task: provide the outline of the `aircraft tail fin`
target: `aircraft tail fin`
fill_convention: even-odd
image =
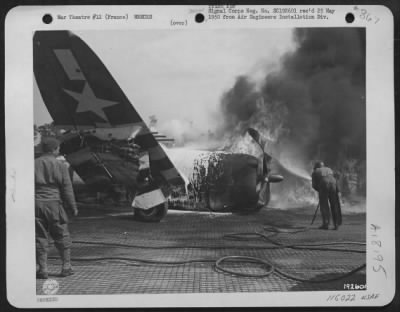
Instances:
[[[183,179],[129,100],[100,59],[82,39],[69,31],[61,31],[35,31],[33,38],[33,68],[36,81],[44,102],[56,126],[60,128],[80,130],[98,128],[114,128],[130,127],[130,129],[141,129],[134,141],[149,152],[152,175],[161,175],[169,184],[184,184]]]
[[[68,31],[36,31],[33,38],[33,48],[34,74],[41,94],[45,104],[56,126],[65,126],[65,129],[74,128],[112,127],[143,122],[139,115],[112,76],[98,57],[81,38]]]

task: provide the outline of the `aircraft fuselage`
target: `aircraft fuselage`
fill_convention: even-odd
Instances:
[[[204,151],[192,150],[184,148],[169,149],[168,155],[177,167],[180,172],[187,178],[187,196],[198,205],[216,211],[235,211],[252,210],[256,208],[258,202],[259,196],[257,189],[257,185],[260,181],[259,170],[259,161],[256,157],[246,154],[235,153],[219,151]],[[179,194],[172,193],[172,202],[174,202],[174,194],[177,201],[177,205],[179,205]]]

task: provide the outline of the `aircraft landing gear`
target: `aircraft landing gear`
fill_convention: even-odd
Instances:
[[[144,209],[134,208],[134,216],[135,220],[145,222],[160,222],[166,215],[168,211],[168,202],[161,204],[149,209]]]

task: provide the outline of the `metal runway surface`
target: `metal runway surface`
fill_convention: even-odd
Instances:
[[[270,208],[263,208],[259,213],[250,215],[217,214],[193,212],[172,211],[159,223],[142,223],[134,221],[128,207],[80,206],[80,216],[70,221],[70,229],[73,241],[72,257],[75,274],[64,278],[59,277],[61,262],[54,247],[49,256],[50,278],[58,281],[59,287],[58,295],[69,294],[138,294],[256,292],[283,291],[322,290],[344,290],[344,284],[355,284],[362,285],[366,283],[365,268],[345,278],[340,277],[365,263],[365,244],[343,244],[350,241],[364,243],[366,230],[365,213],[347,214],[343,215],[343,224],[338,231],[330,230],[318,230],[320,216],[309,230],[296,233],[274,233],[269,231],[271,226],[287,229],[301,227],[308,227],[314,211],[314,207],[281,210]],[[264,277],[248,277],[229,273],[216,269],[215,264],[218,259],[228,256],[239,256],[259,258],[274,266],[276,271]],[[261,275],[272,268],[265,264],[242,260],[221,262],[224,269],[247,275]],[[37,280],[37,295],[43,294],[43,280]],[[226,237],[232,233],[245,233],[238,236]],[[327,279],[336,279],[329,282],[314,282]],[[314,246],[332,242],[336,245]],[[304,281],[300,281],[283,276],[288,275]],[[300,245],[312,244],[313,246],[300,247]]]

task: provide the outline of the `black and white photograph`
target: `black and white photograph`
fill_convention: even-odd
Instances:
[[[69,27],[62,19],[82,23],[84,19],[129,22],[129,13],[111,13],[47,15],[54,28],[32,28],[30,46],[31,60],[24,70],[32,79],[32,85],[23,86],[31,92],[31,123],[30,184],[32,200],[29,241],[37,302],[59,301],[66,295],[75,295],[79,298],[91,295],[151,295],[298,294],[332,292],[324,297],[325,304],[355,304],[371,287],[370,271],[387,279],[389,271],[378,251],[374,251],[375,263],[368,258],[369,236],[385,233],[382,224],[373,222],[370,211],[374,196],[369,190],[379,177],[371,174],[369,144],[371,113],[368,109],[369,96],[367,27],[357,24],[350,28],[343,17],[343,25],[307,26],[307,11],[275,11],[281,19],[302,15],[304,25],[271,27],[240,27],[241,14],[260,22],[272,8],[211,7],[193,12],[195,27],[185,27],[186,20],[171,17],[168,27],[120,27]],[[197,27],[204,21],[209,24],[225,16],[235,16],[236,27]],[[386,219],[394,207],[389,198]],[[17,170],[11,169],[12,181],[16,182]],[[371,300],[378,298],[378,293],[370,292]],[[323,10],[328,17],[335,11]],[[255,302],[245,302],[249,306],[260,304]]]

